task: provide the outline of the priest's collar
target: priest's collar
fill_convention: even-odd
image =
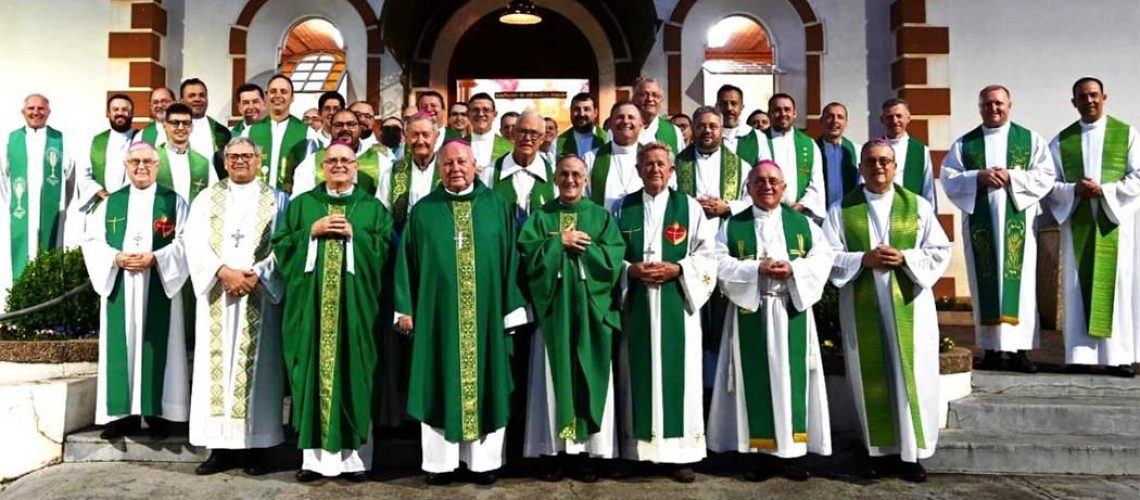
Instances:
[[[1083,121],[1079,121],[1081,129],[1084,131],[1087,130],[1100,128],[1104,127],[1107,120],[1107,114],[1103,114],[1100,118],[1093,122],[1087,123]]]
[[[436,155],[434,151],[425,164],[421,165],[415,159],[414,155],[409,155],[412,165],[421,171],[426,170],[436,161]]]
[[[325,185],[326,191],[329,196],[333,198],[345,198],[352,195],[355,189],[355,185],[350,185],[347,190],[341,192],[337,192],[332,189],[330,185],[326,183]]]
[[[595,130],[591,128],[591,129],[585,132],[581,132],[576,129],[572,129],[575,138],[580,139],[588,137],[591,137],[595,135]]]
[[[577,210],[581,206],[581,202],[586,198],[580,197],[576,200],[572,202],[566,202],[560,197],[555,199],[558,201],[558,206],[563,209],[570,210]]]
[[[253,178],[255,179],[243,184],[239,184],[231,181],[227,181],[227,190],[233,193],[247,193],[250,191],[259,191],[260,188],[258,178]]]
[[[633,145],[625,146],[619,144],[613,141],[611,144],[613,154],[631,154],[636,153],[639,145],[636,141]]]
[[[45,132],[47,128],[46,123],[45,126],[37,129],[31,128],[30,126],[26,126],[24,127],[26,132],[30,134],[41,134]]]
[[[495,136],[493,129],[481,134],[473,132],[471,134],[471,141],[472,143],[476,142],[493,141]]]
[[[794,136],[795,128],[793,127],[786,131],[779,131],[773,127],[768,130],[772,138],[775,138],[787,136]]]
[[[671,189],[667,187],[655,195],[652,195],[647,191],[643,189],[643,199],[647,202],[651,203],[660,200],[667,199]]]
[[[987,127],[983,124],[982,128],[984,134],[988,135],[1001,132],[1008,130],[1011,122],[1007,120],[1004,124],[997,127],[991,128]]]
[[[699,148],[695,148],[695,152],[698,159],[706,160],[711,158],[716,154],[720,152],[719,143],[716,149],[709,152],[702,152]]]
[[[500,175],[500,180],[508,178],[518,171],[525,171],[534,176],[543,182],[547,181],[544,162],[541,155],[537,154],[529,164],[524,166],[516,163],[513,154],[509,154],[504,158],[502,171]]]
[[[905,131],[899,138],[886,138],[892,144],[898,144],[908,140],[910,135]]]
[[[760,219],[765,219],[774,216],[780,212],[780,206],[778,205],[770,211],[754,205],[751,208],[753,216]]]
[[[894,196],[894,190],[893,185],[886,191],[883,193],[875,193],[866,188],[866,185],[864,185],[863,189],[865,196],[868,201],[872,201],[879,200],[890,197]]]
[[[155,187],[158,185],[157,181],[145,188],[139,188],[132,183],[130,185],[131,190],[132,194],[151,194],[155,192],[157,188]]]
[[[444,187],[443,188],[446,193],[453,196],[464,196],[472,193],[476,186],[477,181],[473,181],[468,187],[458,192],[454,192]]]

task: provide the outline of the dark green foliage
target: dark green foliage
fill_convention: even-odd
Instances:
[[[841,336],[839,296],[839,290],[830,284],[826,284],[821,300],[813,306],[814,317],[821,346],[821,350],[824,354],[841,352]]]
[[[6,313],[37,305],[58,297],[79,286],[89,282],[81,251],[75,249],[70,251],[56,250],[41,252],[37,258],[28,264],[23,274],[14,284],[9,294]],[[21,340],[81,338],[97,334],[99,317],[99,297],[89,289],[70,297],[62,303],[50,308],[6,321],[5,328],[0,337],[9,340]]]

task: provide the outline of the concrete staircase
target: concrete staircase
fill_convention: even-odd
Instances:
[[[932,472],[973,473],[1140,475],[1140,379],[1125,379],[1107,376],[1047,374],[1030,375],[979,371],[973,374],[973,395],[949,404],[948,427],[940,433],[937,454],[923,464]]]

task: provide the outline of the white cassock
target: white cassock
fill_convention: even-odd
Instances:
[[[127,151],[132,143],[135,132],[131,130],[125,133],[109,130],[105,152],[104,184],[100,185],[95,179],[90,154],[76,157],[76,161],[78,192],[76,207],[80,211],[88,209],[93,202],[97,192],[104,189],[110,194],[129,184],[124,163]]]
[[[115,256],[121,251],[110,246],[106,240],[106,202],[100,204],[89,217],[82,249],[85,263],[94,290],[100,297],[100,318],[98,380],[95,414],[95,423],[101,425],[132,415],[141,414],[144,349],[146,345],[143,334],[145,323],[150,273],[159,272],[165,296],[171,299],[168,338],[164,369],[161,410],[157,416],[170,421],[186,422],[189,414],[189,382],[188,356],[185,340],[182,289],[189,277],[182,235],[189,207],[179,197],[174,241],[163,248],[153,252],[156,260],[154,267],[144,271],[123,271],[115,262]],[[126,299],[126,345],[131,411],[127,414],[107,414],[108,356],[108,300],[117,280],[122,280],[123,292]],[[154,217],[153,208],[157,184],[152,184],[149,188],[140,190],[132,185],[124,189],[131,189],[122,253],[151,252]]]
[[[824,191],[823,162],[822,154],[815,142],[811,141],[813,164],[811,168],[811,178],[806,187],[803,197],[797,201],[798,172],[797,155],[794,138],[794,127],[789,133],[783,133],[774,128],[770,129],[772,146],[772,159],[780,166],[786,186],[783,202],[790,205],[796,203],[801,204],[814,215],[821,218],[826,215],[826,195]],[[762,137],[762,143],[767,141]]]
[[[575,130],[570,131],[575,142],[577,156],[581,157],[590,152],[597,150],[593,145],[594,141],[597,137],[593,124],[588,133],[582,133]],[[558,141],[556,140],[552,146],[555,159],[564,152],[557,150]]]
[[[282,411],[284,388],[280,305],[285,285],[275,270],[275,260],[268,243],[273,233],[278,215],[288,202],[287,195],[267,187],[258,179],[242,185],[224,181],[204,190],[191,206],[185,233],[188,265],[196,298],[196,335],[189,435],[191,444],[212,449],[238,449],[272,447],[283,442]],[[223,265],[235,270],[252,271],[259,277],[252,295],[234,296],[226,293],[216,275]],[[210,300],[212,293],[218,293],[217,319]],[[255,257],[259,248],[264,255],[260,260]]]
[[[721,177],[722,158],[721,149],[718,148],[708,155],[697,150],[695,151],[696,165],[696,190],[697,198],[707,197],[725,200],[730,196],[722,192]],[[752,204],[747,191],[747,177],[752,167],[749,163],[740,159],[739,189],[737,193],[730,193],[736,200],[727,200],[731,214],[736,214],[749,208]]]
[[[494,163],[497,159],[493,155],[496,133],[492,131],[481,134],[472,133],[470,142],[473,151],[480,180],[487,186],[491,186],[494,181]]]
[[[531,206],[530,201],[531,195],[536,182],[548,182],[553,180],[546,178],[546,161],[541,153],[535,155],[530,164],[524,166],[517,164],[512,154],[503,158],[502,170],[496,182],[510,182],[517,196],[516,206],[523,213],[529,215]],[[558,194],[557,187],[553,186],[554,196]],[[543,205],[551,200],[541,200]],[[492,183],[487,187],[494,187]]]
[[[305,158],[297,167],[294,172],[294,184],[292,194],[293,198],[314,188],[317,184],[316,174],[323,167],[316,164],[316,153],[324,148],[320,148],[309,153]],[[385,173],[390,173],[392,164],[386,155],[381,154],[377,154],[378,162],[378,167],[377,171],[381,178],[385,177]],[[359,144],[355,154],[358,159],[368,153],[372,150]],[[383,180],[377,179],[378,185]]]
[[[24,192],[13,193],[13,180],[10,176],[11,167],[8,163],[8,134],[0,134],[0,234],[11,235],[12,199],[18,194],[27,200],[26,218],[28,229],[27,253],[29,263],[39,254],[39,231],[40,213],[39,194],[44,183],[43,166],[47,138],[46,128],[34,129],[25,126],[25,140],[27,159],[27,178],[23,180]],[[81,214],[75,209],[68,210],[70,198],[75,188],[75,155],[70,150],[69,142],[64,134],[64,149],[59,167],[58,182],[62,182],[59,208],[61,219],[58,225],[57,241],[67,248],[74,247],[82,241],[83,222]],[[5,308],[9,290],[14,282],[11,254],[11,244],[0,241],[0,309]]]
[[[673,128],[677,142],[677,144],[665,144],[674,149],[675,153],[679,152],[685,147],[684,142],[684,135],[680,128],[663,118],[657,118],[646,124],[638,136],[638,143],[643,145],[653,142],[661,142],[655,137],[661,125],[668,126]],[[608,140],[613,141],[612,133],[608,136]]]
[[[830,208],[832,204],[841,201],[846,192],[844,191],[842,165],[843,159],[843,152],[842,143],[834,144],[825,140],[821,151],[824,161],[823,173],[825,178],[826,195],[826,206]],[[856,169],[858,168],[859,156],[862,146],[857,143],[853,143],[855,154]],[[863,184],[862,176],[857,171],[855,175],[856,181],[854,185],[858,186]]]
[[[1122,365],[1135,363],[1137,356],[1136,308],[1140,306],[1140,298],[1136,292],[1137,238],[1135,212],[1140,205],[1140,147],[1136,129],[1129,126],[1127,163],[1122,181],[1101,184],[1104,198],[1090,200],[1095,214],[1102,209],[1110,221],[1118,225],[1117,263],[1114,300],[1112,335],[1104,339],[1089,337],[1073,245],[1070,219],[1080,199],[1075,193],[1075,184],[1063,180],[1064,170],[1061,162],[1059,137],[1053,139],[1049,146],[1055,163],[1056,181],[1045,203],[1061,227],[1060,244],[1064,291],[1064,333],[1066,348],[1066,364],[1091,365]],[[1107,117],[1103,117],[1092,124],[1080,123],[1084,176],[1100,183]]]
[[[684,370],[683,437],[665,438],[662,379],[661,332],[661,293],[658,286],[645,286],[649,303],[652,387],[652,441],[639,440],[633,434],[633,420],[628,335],[621,336],[617,366],[618,382],[621,456],[626,459],[662,463],[695,463],[706,457],[702,372],[702,331],[700,310],[711,295],[716,285],[717,257],[715,247],[717,222],[708,220],[695,199],[685,196],[688,206],[687,257],[678,262],[683,271],[678,278],[683,292],[685,341]],[[662,230],[673,221],[663,221],[669,197],[669,189],[654,197],[642,192],[635,195],[644,196],[644,262],[661,262]],[[629,300],[629,267],[632,263],[624,262],[621,283],[623,303]]]
[[[210,161],[212,171],[213,161],[216,150],[214,140],[214,130],[211,122],[209,118],[204,116],[200,118],[193,118],[191,134],[189,139],[190,147]]]
[[[281,148],[283,147],[285,132],[290,121],[288,116],[284,119],[280,121],[274,121],[268,116],[265,118],[270,121],[271,141],[271,151],[264,151],[261,153],[269,155],[270,163],[269,170],[265,178],[270,182],[272,187],[276,188],[276,185],[279,174],[281,155]],[[306,126],[306,156],[311,155],[317,148],[318,133]],[[241,133],[241,137],[249,138],[249,136],[252,126],[246,126]],[[362,141],[362,149],[366,149],[363,145]]]
[[[612,213],[617,213],[623,200],[626,196],[643,188],[643,184],[637,170],[637,153],[639,145],[622,146],[614,142],[610,142],[612,150],[609,169],[605,184],[604,202],[603,206]],[[597,150],[586,153],[583,160],[587,167],[588,173],[592,173],[594,165],[597,159]],[[669,187],[676,188],[676,174],[669,178]],[[587,185],[588,189],[592,192],[597,187],[593,185]]]
[[[963,138],[959,138],[952,146],[942,165],[941,176],[943,189],[952,203],[962,211],[961,228],[974,311],[974,323],[977,346],[982,349],[1009,352],[1039,348],[1040,329],[1036,298],[1037,254],[1037,242],[1035,221],[1040,211],[1039,202],[1052,188],[1054,180],[1054,167],[1046,142],[1041,136],[1031,131],[1031,148],[1028,165],[1018,165],[1016,170],[1007,164],[1008,135],[1010,127],[1008,123],[998,128],[982,127],[985,147],[985,166],[1009,168],[1010,182],[1009,190],[987,188],[991,222],[996,248],[995,254],[999,277],[1005,275],[1004,241],[1007,201],[1011,201],[1016,209],[1025,212],[1025,235],[1017,325],[1002,322],[995,325],[982,325],[979,313],[977,272],[972,244],[969,216],[974,213],[978,188],[977,180],[978,170],[965,171],[962,154]],[[997,279],[997,297],[1002,297],[1003,280]]]
[[[818,335],[811,307],[820,300],[834,260],[834,253],[821,228],[809,223],[813,245],[806,256],[790,261],[793,272],[790,280],[776,280],[759,276],[757,259],[738,260],[729,255],[727,223],[718,232],[717,239],[719,288],[732,303],[726,314],[709,417],[708,446],[711,451],[763,452],[783,458],[799,457],[809,452],[825,455],[831,454],[831,435],[826,388],[819,348]],[[738,308],[756,312],[763,310],[767,338],[769,375],[776,445],[776,449],[758,449],[751,446],[749,424],[741,360],[757,353],[741,353]],[[808,377],[806,394],[793,394],[791,386],[787,311],[791,307],[807,315],[807,358]],[[770,212],[752,206],[758,254],[780,261],[789,260],[780,206]],[[792,403],[795,398],[807,399],[808,442],[795,442],[792,418]],[[745,336],[759,332],[744,332]]]
[[[183,200],[190,200],[192,184],[191,174],[189,162],[190,157],[189,152],[192,148],[189,148],[182,152],[175,150],[169,142],[166,146],[167,157],[169,164],[173,189]],[[202,156],[206,157],[207,161],[211,161],[208,167],[208,182],[207,186],[213,185],[218,179],[216,170],[212,164],[211,157],[199,152]],[[199,195],[207,190],[203,187],[199,190]]]
[[[421,199],[432,191],[437,186],[432,183],[436,170],[436,161],[437,157],[433,155],[426,166],[421,167],[413,163],[410,169],[411,175],[408,190],[408,212],[405,216],[409,214],[412,207]],[[381,172],[376,196],[391,212],[392,208],[391,191],[392,170],[393,166],[389,165],[387,169]]]
[[[758,147],[758,160],[768,159],[772,159],[772,153],[768,148],[766,139],[764,133],[753,128],[746,124],[742,123],[734,128],[725,128],[723,132],[723,144],[731,151],[736,153],[740,140],[745,137],[751,135],[756,135]]]
[[[841,205],[831,207],[824,229],[837,253],[831,276],[831,283],[840,289],[840,318],[847,373],[862,428],[863,440],[871,456],[900,455],[903,461],[912,462],[932,456],[935,450],[939,426],[938,410],[939,396],[939,350],[940,336],[932,288],[948,267],[951,255],[950,244],[929,203],[918,197],[918,228],[915,248],[901,249],[905,262],[903,270],[919,291],[914,302],[914,374],[918,401],[908,401],[900,359],[900,348],[897,334],[882,335],[885,342],[883,352],[891,361],[885,369],[892,404],[890,410],[896,431],[895,446],[887,447],[870,446],[855,320],[855,300],[853,282],[864,272],[873,272],[877,304],[892,304],[890,273],[884,270],[865,270],[862,264],[863,252],[848,252]],[[891,204],[896,193],[894,188],[883,194],[876,194],[863,190],[867,200],[871,248],[889,243]],[[911,420],[910,405],[917,405],[925,439],[925,447],[919,448]],[[879,306],[880,324],[895,325],[895,313],[892,306]]]
[[[904,133],[902,137],[896,139],[886,138],[893,148],[895,155],[897,168],[895,176],[896,183],[901,184],[904,177],[904,170],[911,167],[905,164],[909,147],[909,135]],[[924,144],[924,159],[923,174],[924,181],[923,188],[921,193],[917,193],[927,200],[936,210],[937,206],[934,183],[933,171],[931,158],[929,147]]]

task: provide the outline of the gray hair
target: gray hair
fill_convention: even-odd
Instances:
[[[149,143],[140,141],[131,144],[127,151],[127,157],[132,152],[139,150],[144,150],[149,152],[154,159],[158,159],[158,153],[155,147]]]
[[[239,136],[231,139],[224,147],[224,154],[228,154],[231,147],[237,145],[242,144],[251,146],[254,150],[256,156],[260,157],[262,153],[262,148],[251,139],[243,136]]]
[[[721,112],[716,108],[711,106],[703,105],[695,110],[692,114],[692,121],[695,122],[699,121],[700,116],[706,114],[711,114],[716,116],[718,120],[723,121],[723,116]]]
[[[668,164],[671,166],[675,165],[675,158],[672,148],[664,143],[655,141],[642,145],[637,152],[637,166],[639,168],[645,163],[648,153],[657,150],[662,150],[666,152]]]
[[[892,145],[888,140],[881,138],[874,138],[865,143],[862,147],[860,153],[860,160],[862,160],[871,149],[878,147],[884,147],[891,151],[892,158],[895,158],[896,155]]]
[[[643,88],[649,84],[654,84],[663,89],[663,87],[659,79],[648,77],[641,77],[636,83],[634,87],[634,93]]]

